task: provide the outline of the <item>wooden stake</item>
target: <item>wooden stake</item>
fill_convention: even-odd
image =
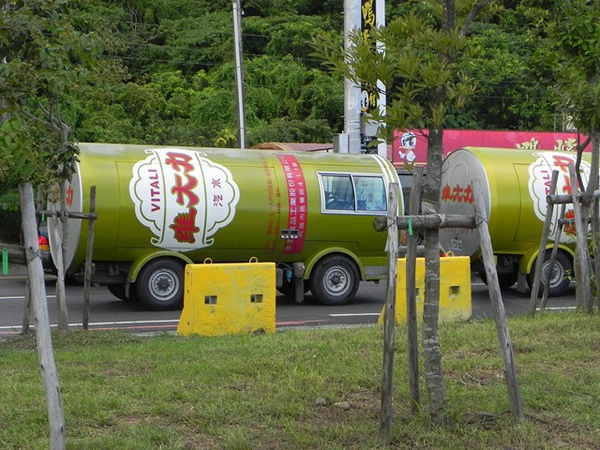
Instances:
[[[478,226],[482,256],[485,268],[491,303],[504,365],[504,371],[512,413],[518,421],[524,420],[525,416],[523,410],[522,401],[516,371],[516,366],[513,349],[506,320],[506,316],[499,284],[495,261],[489,233],[481,184],[479,179],[475,179],[471,181],[474,192],[474,208]]]
[[[380,439],[382,445],[387,446],[391,445],[392,413],[392,402],[393,392],[392,388],[394,351],[396,289],[397,279],[398,229],[397,225],[399,185],[395,183],[390,183],[387,220],[388,224],[388,273],[386,295],[386,301],[384,311],[384,343],[381,406]]]

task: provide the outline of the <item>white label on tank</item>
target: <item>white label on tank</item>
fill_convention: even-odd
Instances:
[[[572,154],[553,152],[541,152],[534,154],[536,161],[529,166],[529,192],[533,201],[534,211],[539,220],[543,222],[546,220],[547,204],[546,196],[550,193],[550,188],[552,171],[557,170],[559,174],[557,180],[556,195],[572,194],[568,165],[576,163],[576,155]],[[584,184],[587,185],[589,178],[590,168],[590,164],[582,160],[580,166],[581,176]],[[571,226],[565,226],[563,230],[565,234],[560,241],[569,242],[575,240],[575,229]],[[557,230],[557,221],[559,212],[559,208],[554,208],[550,230],[550,236],[554,236]],[[567,205],[565,212],[565,218],[574,218],[574,211],[572,205]]]
[[[155,149],[146,151],[149,156],[134,165],[129,187],[130,197],[134,203],[137,220],[152,231],[155,236],[150,242],[155,246],[176,251],[186,251],[211,246],[215,240],[210,237],[233,220],[239,198],[239,189],[230,172],[226,167],[207,158],[205,153],[180,149]]]
[[[450,242],[450,250],[454,252],[462,252],[463,248],[463,244],[462,240],[456,239],[451,239]]]

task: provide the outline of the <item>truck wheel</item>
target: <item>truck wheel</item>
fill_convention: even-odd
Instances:
[[[498,273],[498,278],[499,286],[501,290],[506,290],[510,288],[517,282],[518,278],[518,272],[516,269],[514,272],[506,273]],[[487,284],[487,276],[484,270],[483,271],[477,272],[483,283]]]
[[[550,272],[550,265],[551,250],[546,250],[544,257],[544,261],[542,269],[542,274],[547,275],[549,271],[550,273],[548,295],[552,297],[561,296],[568,288],[570,284],[570,277],[572,274],[573,268],[571,260],[564,252],[558,251],[555,258],[554,265]],[[533,270],[527,275],[527,280],[530,290],[533,284],[535,274]],[[542,295],[544,287],[543,281],[545,277],[544,275],[540,284],[539,295]]]
[[[135,288],[137,296],[142,303],[150,309],[159,311],[179,309],[183,307],[184,281],[184,268],[183,264],[173,259],[156,259],[151,261],[142,268],[135,284]]]
[[[134,301],[138,301],[134,294],[132,290],[130,290],[130,298],[125,295],[125,284],[108,284],[107,287],[110,293],[119,299],[123,301],[131,302]]]
[[[352,302],[358,288],[360,279],[359,272],[354,262],[345,256],[335,255],[326,257],[319,261],[313,270],[310,279],[311,290],[316,299],[320,302],[326,305],[341,305]]]

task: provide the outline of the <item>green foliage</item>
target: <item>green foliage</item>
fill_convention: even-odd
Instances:
[[[248,145],[251,146],[263,142],[313,142],[317,143],[330,142],[332,134],[332,130],[324,120],[311,118],[302,120],[279,118],[267,123],[259,123],[248,132]]]
[[[0,67],[2,79],[20,80],[23,87],[16,90],[0,84],[1,92],[36,92],[24,104],[17,94],[9,104],[11,110],[42,117],[44,109],[70,126],[72,141],[93,141],[193,145],[230,145],[237,126],[232,15],[231,2],[200,0],[161,0],[117,2],[110,0],[49,1],[31,0],[15,2],[18,8],[9,15],[12,28],[4,26],[0,39],[10,44],[9,64]],[[441,121],[445,127],[492,129],[552,129],[556,98],[552,90],[540,89],[525,78],[528,59],[539,44],[527,31],[548,14],[543,10],[505,2],[501,15],[490,9],[472,29],[468,41],[455,35],[444,36],[439,32],[441,6],[436,2],[408,2],[387,5],[386,57],[374,51],[370,42],[361,42],[356,52],[368,63],[355,74],[371,86],[377,78],[385,80],[389,90],[388,131],[400,124],[413,124],[422,128]],[[340,132],[343,126],[343,60],[337,54],[337,72],[328,72],[308,42],[326,35],[331,56],[342,48],[343,4],[341,0],[318,2],[307,0],[279,1],[244,1],[242,22],[248,142],[260,142],[272,136],[300,136],[308,142],[331,141],[333,133]],[[36,152],[48,154],[59,147],[60,140],[44,138],[44,149],[35,134]],[[443,82],[448,101],[431,109],[426,106]],[[457,56],[454,64],[445,64],[436,57],[440,49]],[[16,58],[26,42],[32,45],[27,54],[36,62]],[[49,134],[25,117],[20,120],[31,130]],[[312,130],[305,126],[300,133],[296,124],[301,121],[322,124]],[[458,4],[459,18],[470,2]],[[105,52],[97,59],[100,41]],[[404,96],[410,101],[398,102]]]
[[[53,179],[62,179],[71,175],[77,151],[75,146],[68,142],[69,127],[63,122],[61,114],[61,100],[88,79],[87,67],[93,65],[98,43],[93,36],[78,32],[69,20],[68,2],[63,0],[41,1],[14,1],[1,15],[0,40],[3,44],[4,63],[0,65],[0,93],[8,120],[3,123],[4,139],[0,144],[0,151],[3,159],[9,158],[17,176],[23,181],[42,181],[48,183]]]
[[[20,242],[21,220],[21,216],[19,204],[19,194],[15,191],[0,194],[0,224],[3,224],[0,228],[0,242],[16,244]]]
[[[598,37],[600,37],[600,25],[597,20],[600,10],[600,5],[596,2],[576,0],[568,3],[557,3],[552,10],[553,16],[547,13],[541,16],[544,20],[539,30],[540,43],[532,57],[532,72],[543,86],[552,86],[557,92],[557,108],[567,109],[574,125],[584,133],[589,134],[594,130],[600,129],[600,86],[597,80],[597,75],[600,68],[600,54],[597,48]]]
[[[362,33],[355,32],[351,37],[353,47],[347,55],[336,39],[330,36],[319,36],[312,40],[316,53],[335,74],[348,78],[370,90],[377,90],[377,80],[382,81],[388,98],[387,112],[385,118],[379,116],[378,112],[372,113],[375,120],[383,119],[390,129],[442,127],[446,118],[448,105],[459,107],[474,90],[454,62],[464,47],[467,39],[454,31],[447,33],[439,28],[436,22],[429,17],[411,11],[392,20],[386,27],[374,29],[370,36],[365,37]],[[386,52],[381,52],[373,43],[381,42]]]
[[[512,21],[507,24],[479,24],[474,26],[467,44],[467,52],[461,56],[457,62],[467,76],[477,84],[477,89],[467,102],[469,110],[479,112],[470,128],[527,130],[544,129],[552,129],[556,97],[554,90],[542,89],[535,89],[534,83],[527,76],[527,67],[532,47],[529,43],[530,37],[526,34],[519,34],[513,30],[505,31]]]

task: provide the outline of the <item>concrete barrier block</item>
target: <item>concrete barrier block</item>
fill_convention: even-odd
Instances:
[[[470,257],[440,257],[440,295],[439,322],[468,321],[471,317],[472,311]],[[398,276],[396,289],[395,324],[405,324],[407,320],[407,314],[406,305],[407,301],[406,290],[406,258],[398,259]],[[422,322],[425,287],[425,258],[417,258],[415,275],[417,319]],[[383,310],[378,322],[383,325]]]
[[[275,284],[276,272],[274,263],[265,263],[251,262],[236,264],[194,264],[186,266],[184,304],[177,331],[181,335],[196,334],[206,336],[215,336],[231,334],[249,334],[258,332],[271,333],[276,332],[276,289]]]

